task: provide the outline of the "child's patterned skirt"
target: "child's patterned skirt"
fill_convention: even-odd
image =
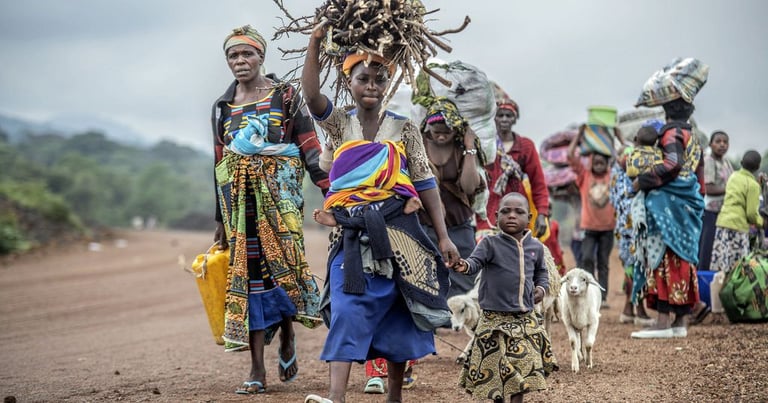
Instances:
[[[547,389],[545,377],[558,368],[547,333],[538,321],[534,312],[522,313],[484,311],[475,332],[476,337],[460,376],[459,386],[478,399],[508,399],[511,395]]]

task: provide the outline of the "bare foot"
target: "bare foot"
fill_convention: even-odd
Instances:
[[[333,227],[337,225],[335,218],[332,212],[323,210],[315,209],[313,212],[313,219],[318,223],[322,225]]]
[[[625,316],[630,317],[634,317],[633,306],[631,302],[632,301],[626,301],[622,312]]]
[[[404,214],[410,214],[416,212],[422,208],[422,204],[419,198],[415,197],[410,197],[406,202],[404,208]]]
[[[649,319],[650,317],[647,313],[645,307],[641,301],[640,303],[639,303],[635,306],[636,312],[636,316],[645,319]]]

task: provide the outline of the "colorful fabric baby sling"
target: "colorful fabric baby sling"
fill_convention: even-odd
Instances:
[[[353,140],[343,143],[334,153],[334,163],[328,176],[331,184],[324,203],[324,208],[329,209],[333,207],[349,207],[387,199],[396,194],[405,198],[419,197],[409,177],[404,146],[402,142],[389,141],[375,142],[364,140]]]

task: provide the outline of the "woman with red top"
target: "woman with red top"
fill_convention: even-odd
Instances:
[[[548,232],[549,200],[549,195],[538,153],[532,141],[511,130],[519,117],[519,106],[510,99],[505,99],[497,105],[496,121],[498,147],[496,157],[492,164],[485,166],[489,176],[489,184],[490,194],[486,209],[487,213],[487,220],[477,219],[477,230],[479,238],[491,232],[496,225],[495,214],[499,207],[500,201],[504,195],[514,192],[526,195],[533,218],[529,227],[535,236],[540,237]]]

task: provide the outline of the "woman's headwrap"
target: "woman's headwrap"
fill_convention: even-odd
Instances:
[[[510,99],[506,99],[496,104],[497,105],[497,109],[503,109],[511,111],[514,115],[516,119],[519,119],[519,108],[518,104],[514,101]]]
[[[460,115],[459,111],[456,105],[446,97],[434,97],[427,110],[426,116],[421,126],[422,133],[428,130],[427,125],[435,123],[443,122],[451,129],[456,131],[460,136],[464,134],[465,128],[468,123],[468,121]]]
[[[252,46],[264,53],[266,52],[266,41],[260,33],[249,25],[245,25],[241,27],[233,29],[231,33],[226,37],[223,46],[225,54],[230,47],[237,45],[244,44]]]
[[[454,141],[464,147],[464,135],[469,124],[468,120],[461,116],[457,106],[449,98],[442,96],[436,97],[422,97],[420,101],[425,102],[429,99],[429,106],[425,117],[421,124],[421,131],[427,138],[431,138],[427,125],[441,122],[457,133]],[[480,162],[481,166],[485,166],[487,163],[485,154],[480,152],[476,155]],[[482,146],[478,137],[475,137],[474,146],[475,150],[482,150]]]
[[[387,68],[391,78],[394,75],[396,67],[391,61],[381,56],[366,52],[361,53],[355,52],[347,55],[342,64],[342,71],[345,76],[350,76],[352,70],[359,62],[365,62],[367,67],[370,63],[378,63]]]

